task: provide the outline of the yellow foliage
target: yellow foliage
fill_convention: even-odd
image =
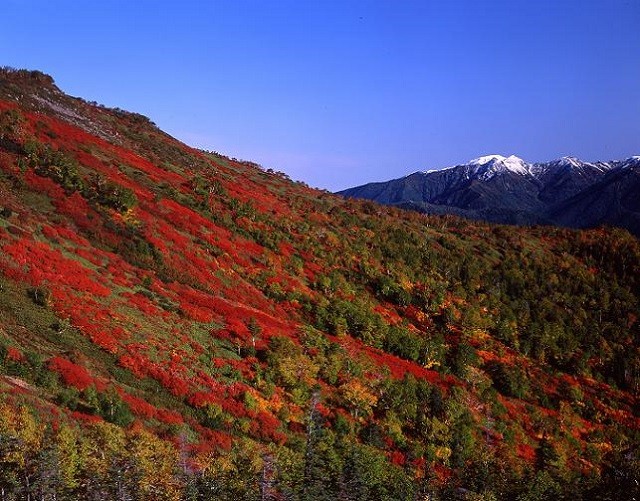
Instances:
[[[140,226],[140,221],[137,219],[134,208],[128,208],[125,212],[121,214],[121,219],[127,226],[132,227],[136,227]]]
[[[365,416],[371,415],[372,407],[376,404],[378,399],[369,388],[358,379],[352,379],[340,386],[340,391],[343,397],[350,407],[351,407],[354,417]]]
[[[445,447],[444,446],[440,447],[436,447],[434,452],[436,457],[446,462],[450,457],[452,453],[452,451],[449,447]]]
[[[441,362],[438,361],[434,359],[429,359],[428,360],[427,359],[423,365],[425,369],[432,369],[441,365]]]
[[[279,399],[275,398],[269,400],[263,397],[262,394],[253,388],[248,388],[247,392],[252,398],[255,403],[255,410],[260,411],[267,411],[272,410],[276,412],[282,407],[282,403]]]
[[[278,372],[284,383],[290,386],[295,386],[301,382],[308,384],[313,384],[320,368],[307,357],[301,354],[296,354],[291,356],[283,358],[278,361]]]
[[[421,310],[416,310],[414,314],[417,322],[422,323],[426,321],[427,320],[427,316],[425,312]]]
[[[99,422],[91,425],[83,435],[81,439],[80,448],[85,459],[84,462],[86,470],[100,475],[107,474],[111,465],[113,458],[124,453],[126,442],[126,438],[122,429],[115,425],[104,422]]]
[[[24,444],[26,448],[33,450],[39,450],[41,446],[44,435],[44,425],[38,422],[30,410],[25,407],[20,407],[16,417],[16,428],[17,436]]]
[[[154,501],[160,499],[169,501],[174,500],[179,501],[181,494],[180,486],[175,479],[175,468],[179,461],[178,452],[172,444],[157,437],[143,428],[132,430],[129,435],[128,448],[130,455],[134,462],[139,475],[138,484],[138,491],[142,500]]]
[[[17,410],[4,403],[0,405],[0,432],[17,439],[17,445],[15,449],[5,455],[1,460],[14,463],[24,466],[27,457],[35,453],[41,449],[44,433],[45,426],[37,421],[33,414],[25,406],[20,406]]]
[[[414,285],[406,276],[402,276],[399,281],[399,285],[406,291],[410,292],[414,289]]]
[[[79,470],[81,463],[81,455],[79,450],[76,431],[67,425],[62,424],[58,432],[56,438],[56,448],[59,464],[59,468],[63,483],[68,488],[72,488],[77,487],[78,483],[76,476]]]

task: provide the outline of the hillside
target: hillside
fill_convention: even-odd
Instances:
[[[638,472],[640,361],[639,328],[640,242],[624,231],[509,227],[402,211],[365,201],[349,200],[310,188],[257,165],[190,148],[159,130],[148,118],[64,95],[43,73],[5,69],[0,74],[0,485],[3,499],[305,499],[383,500],[446,499],[631,499],[638,496]]]
[[[640,210],[638,204],[640,180],[640,156],[618,161],[588,163],[573,157],[566,157],[549,162],[530,164],[514,156],[506,158],[499,155],[490,155],[473,160],[468,163],[439,170],[416,172],[405,177],[384,182],[375,182],[341,191],[344,196],[369,200],[429,214],[451,214],[473,219],[505,224],[526,225],[542,224],[576,228],[593,228],[605,225],[625,228],[635,235],[640,237]]]

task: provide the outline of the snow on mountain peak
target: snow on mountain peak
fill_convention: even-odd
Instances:
[[[621,162],[620,162],[624,168],[635,168],[639,166],[640,166],[640,155],[635,155],[630,157],[629,157]]]
[[[465,164],[461,164],[441,169],[437,169],[419,172],[423,174],[429,174],[446,171],[459,172],[468,179],[478,179],[486,181],[491,179],[497,175],[507,173],[512,173],[530,177],[538,178],[549,173],[558,173],[562,171],[571,171],[586,172],[594,169],[604,172],[611,169],[613,164],[599,161],[593,163],[585,162],[574,156],[564,156],[548,162],[529,163],[514,155],[507,157],[497,154],[492,154],[476,158]],[[623,161],[633,165],[640,161],[640,156],[633,156]]]
[[[501,155],[493,154],[495,155],[488,155],[479,157],[468,162],[469,165],[484,165],[493,161],[504,161],[508,159]]]
[[[564,156],[558,160],[559,164],[575,167],[579,167],[583,164],[582,163],[579,159],[573,156]]]
[[[507,171],[520,174],[529,174],[529,164],[520,158],[514,155],[507,157],[500,155],[486,155],[470,161],[468,165],[478,168],[476,172],[481,173],[481,177],[488,179],[499,173]],[[483,172],[479,169],[482,168]]]

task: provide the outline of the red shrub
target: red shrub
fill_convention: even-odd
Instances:
[[[7,350],[6,356],[6,360],[11,361],[17,362],[21,362],[25,359],[21,351],[14,347],[9,347]]]
[[[89,373],[85,368],[75,364],[67,359],[57,356],[56,356],[49,360],[49,368],[59,374],[67,385],[72,386],[80,390],[84,390],[93,384],[93,379]]]
[[[144,400],[138,397],[133,396],[125,392],[121,392],[121,396],[124,402],[127,403],[133,413],[137,416],[142,417],[148,419],[156,417],[157,410],[155,407]]]
[[[182,424],[184,421],[182,417],[179,413],[165,409],[157,409],[157,419],[162,422],[166,424]]]
[[[87,414],[77,411],[72,411],[69,416],[75,420],[87,423],[98,423],[104,421],[100,416]]]
[[[284,443],[286,439],[286,435],[278,431],[281,422],[271,414],[264,411],[260,411],[251,423],[251,432],[257,437],[267,441],[272,441],[280,444]]]
[[[392,451],[390,455],[390,459],[392,464],[399,466],[404,466],[406,462],[406,458],[404,454],[402,452],[398,451]]]

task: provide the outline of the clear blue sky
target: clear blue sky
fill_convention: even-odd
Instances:
[[[147,115],[165,130],[192,145],[259,162],[315,186],[335,190],[375,180],[385,180],[419,170],[449,166],[486,154],[515,154],[529,161],[543,161],[570,154],[587,160],[624,158],[640,152],[640,0],[391,0],[387,1],[277,0],[269,1],[205,0],[1,0],[0,64],[49,72],[65,92]]]

